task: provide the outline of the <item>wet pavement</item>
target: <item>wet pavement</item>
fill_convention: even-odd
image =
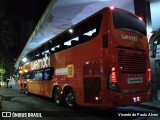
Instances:
[[[1,87],[0,90],[0,95],[3,96],[2,102],[2,106],[0,109],[0,111],[5,112],[3,111],[21,112],[25,112],[27,111],[32,112],[34,111],[43,113],[43,115],[50,116],[51,117],[43,118],[42,120],[47,120],[52,118],[49,118],[55,116],[62,118],[64,116],[69,116],[66,118],[66,117],[62,119],[67,119],[70,120],[70,117],[74,117],[75,120],[79,120],[83,118],[88,120],[89,119],[94,119],[101,120],[106,119],[106,116],[109,116],[109,118],[114,116],[115,113],[116,120],[117,119],[121,119],[125,120],[125,119],[141,120],[145,119],[146,120],[160,120],[160,102],[156,101],[153,101],[145,102],[135,106],[123,107],[121,107],[115,108],[111,110],[101,109],[97,109],[80,107],[79,110],[73,111],[63,106],[56,106],[52,101],[52,100],[47,98],[34,95],[26,95],[17,90],[17,88],[15,87],[9,88]],[[118,113],[122,113],[137,114],[141,113],[142,116],[130,117],[125,117],[125,118],[121,116],[118,117]],[[147,116],[147,118],[144,116],[143,115],[147,114],[149,113],[153,114],[151,116]],[[158,115],[158,117],[154,117],[154,115]],[[8,120],[7,118],[3,119],[1,120]],[[16,119],[17,120],[21,120],[20,118]],[[14,119],[16,118],[12,118],[11,120]],[[27,119],[29,118],[24,118]]]

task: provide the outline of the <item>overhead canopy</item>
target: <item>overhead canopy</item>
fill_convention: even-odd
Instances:
[[[25,54],[41,44],[58,34],[84,19],[97,11],[105,7],[111,6],[115,6],[115,7],[124,9],[134,13],[134,1],[132,0],[87,0],[51,0],[51,1],[38,23],[35,29],[30,37],[28,41],[16,62],[15,66],[17,69],[20,60]]]

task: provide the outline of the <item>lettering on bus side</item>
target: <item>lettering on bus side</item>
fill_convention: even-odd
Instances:
[[[73,77],[74,75],[74,65],[72,64],[68,65],[67,66],[67,77]]]
[[[50,67],[50,56],[45,56],[44,58],[31,62],[31,66],[32,70],[35,70],[45,68]]]
[[[67,75],[67,68],[59,68],[55,70],[55,75]]]

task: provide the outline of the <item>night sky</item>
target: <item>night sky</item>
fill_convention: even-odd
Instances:
[[[13,41],[17,43],[16,44],[10,48],[9,47],[9,51],[15,56],[15,59],[18,58],[18,57],[25,45],[27,41],[35,27],[37,23],[44,11],[50,0],[0,0],[0,4],[4,6],[3,7],[2,9],[5,9],[5,15],[0,18],[2,19],[7,19],[5,18],[6,16],[8,21],[9,21],[12,23],[15,30],[16,39]]]
[[[25,45],[33,31],[36,25],[48,4],[50,0],[0,0],[0,69],[5,69],[6,73],[4,75],[10,77],[8,76],[13,75],[15,70],[14,65],[20,54]]]

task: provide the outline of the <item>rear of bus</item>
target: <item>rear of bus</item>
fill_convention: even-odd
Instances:
[[[126,106],[134,104],[143,102],[149,99],[150,93],[150,72],[149,61],[148,52],[149,54],[148,44],[146,36],[146,29],[145,24],[141,18],[136,16],[129,12],[116,8],[111,8],[113,9],[109,9],[109,13],[108,13],[111,19],[111,24],[109,25],[108,38],[108,46],[107,51],[109,58],[106,58],[110,64],[109,65],[107,81],[107,87],[106,98],[109,103],[111,103],[107,105],[114,107],[112,106]]]

